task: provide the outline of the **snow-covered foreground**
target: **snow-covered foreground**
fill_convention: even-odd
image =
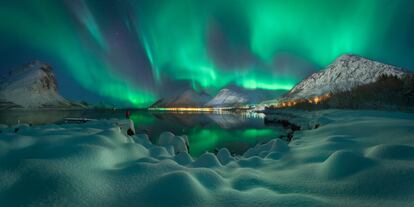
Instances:
[[[12,132],[13,128],[1,128],[0,139],[0,206],[202,206],[380,206],[411,206],[414,202],[414,114],[364,111],[340,111],[330,110],[310,113],[304,115],[321,123],[320,128],[296,132],[293,141],[288,144],[281,140],[276,139],[247,151],[243,157],[231,157],[226,149],[220,150],[217,156],[208,152],[194,161],[186,152],[182,152],[174,157],[175,151],[186,151],[184,145],[185,137],[173,137],[167,133],[163,135],[164,144],[167,145],[171,139],[175,146],[162,147],[150,144],[145,135],[137,135],[131,138],[123,135],[113,121],[99,121],[78,125],[52,125],[33,127],[21,127],[17,133]]]

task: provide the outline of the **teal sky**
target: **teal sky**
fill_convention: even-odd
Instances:
[[[52,65],[56,72],[62,94],[76,100],[116,102],[126,105],[145,106],[170,93],[186,88],[206,91],[214,95],[221,88],[231,86],[254,90],[288,90],[306,76],[325,67],[341,54],[352,53],[409,69],[414,69],[414,2],[409,0],[351,0],[345,1],[323,0],[294,0],[290,1],[274,0],[212,0],[208,1],[186,0],[163,0],[121,1],[73,0],[62,1],[54,0],[27,0],[23,3],[10,0],[0,0],[0,72],[4,73],[13,68],[35,59],[39,59]]]

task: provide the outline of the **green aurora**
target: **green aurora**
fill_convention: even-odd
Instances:
[[[154,102],[167,87],[166,82],[184,82],[195,89],[215,92],[231,84],[248,89],[288,90],[313,71],[323,68],[339,56],[346,53],[352,53],[407,67],[414,66],[409,60],[414,57],[413,43],[407,41],[409,36],[414,34],[411,20],[414,16],[412,0],[350,0],[346,1],[320,0],[313,1],[303,0],[284,1],[280,0],[214,0],[208,1],[188,0],[100,1],[83,1],[27,0],[24,4],[10,0],[2,2],[0,8],[0,27],[1,35],[0,44],[24,44],[28,48],[38,50],[61,62],[65,71],[82,87],[101,96],[139,106],[146,106]],[[124,46],[116,46],[113,34],[116,28],[120,30]],[[282,68],[278,62],[280,54],[288,54],[292,59]],[[305,70],[294,65],[297,59],[315,67],[310,70]],[[138,52],[122,56],[119,51],[130,51],[130,47],[138,47],[137,51],[142,50],[142,55]],[[137,59],[135,63],[126,64],[132,59]],[[134,77],[127,71],[133,71]],[[217,48],[225,48],[221,52]]]

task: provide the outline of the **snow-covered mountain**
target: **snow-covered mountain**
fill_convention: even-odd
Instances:
[[[190,88],[182,93],[177,94],[169,97],[163,98],[159,100],[150,107],[201,107],[205,105],[210,99],[211,101],[211,97],[208,93],[202,92],[198,93]]]
[[[278,96],[282,91],[249,90],[230,85],[230,86],[219,91],[217,95],[213,97],[204,92],[198,93],[191,89],[185,91],[180,93],[163,98],[154,103],[150,108],[165,107],[235,107],[247,104],[252,104],[259,103],[272,97]]]
[[[240,94],[244,97],[248,99],[247,103],[245,104],[258,104],[264,101],[278,97],[279,97],[287,92],[286,90],[274,90],[258,89],[260,88],[254,89],[247,89],[240,86],[233,85],[229,85],[225,87],[232,91],[236,92]]]
[[[25,108],[29,109],[40,108],[57,108],[80,107],[80,105],[71,103],[58,93],[57,82],[51,66],[39,61],[34,61],[28,64],[10,71],[7,75],[0,77],[0,106],[2,109],[13,108]]]
[[[282,97],[281,100],[289,100],[313,97],[323,95],[330,92],[337,92],[346,91],[358,86],[374,82],[382,75],[391,75],[400,77],[407,73],[402,69],[394,66],[385,64],[354,55],[342,55],[325,69],[313,74],[299,83],[287,94]]]
[[[248,103],[249,100],[248,97],[242,94],[226,88],[221,90],[220,90],[218,94],[211,100],[206,104],[206,106],[213,107],[229,107],[242,105]]]

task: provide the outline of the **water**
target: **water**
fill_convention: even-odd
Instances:
[[[177,135],[188,135],[190,146],[190,154],[196,157],[207,151],[213,152],[221,148],[226,147],[234,154],[242,154],[249,148],[259,143],[264,143],[285,133],[283,129],[279,126],[265,124],[263,114],[251,113],[191,113],[187,112],[183,113],[171,112],[153,112],[142,110],[136,110],[132,112],[131,118],[134,122],[137,133],[145,133],[149,135],[152,142],[157,143],[160,133],[166,131],[170,131]],[[29,123],[35,125],[48,124],[53,123],[64,124],[64,118],[76,118],[105,119],[116,118],[120,119],[124,118],[124,111],[85,110],[87,111],[20,111],[0,112],[0,123],[9,125],[16,124],[19,119],[21,123]]]

